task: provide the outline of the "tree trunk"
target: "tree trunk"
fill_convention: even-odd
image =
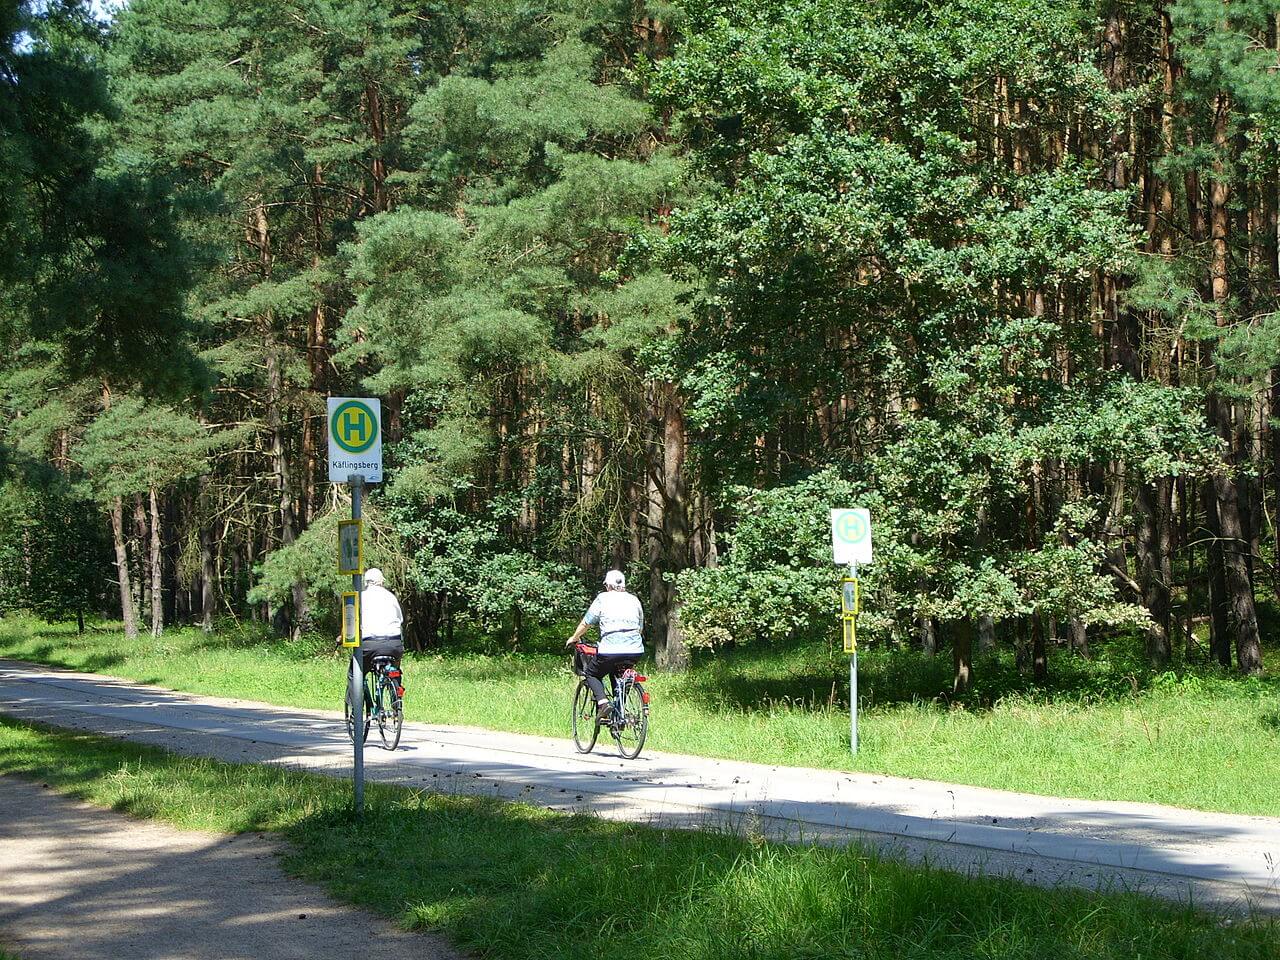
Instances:
[[[134,551],[136,564],[135,597],[135,607],[140,610],[148,610],[151,605],[152,578],[150,574],[149,552],[147,547],[148,533],[146,514],[141,493],[134,496],[133,513],[133,523],[135,547]]]
[[[151,576],[151,635],[158,638],[162,633],[164,624],[162,575],[163,569],[161,554],[161,524],[159,511],[157,490],[154,486],[149,489],[149,498],[151,525],[150,558]]]
[[[1068,621],[1068,633],[1070,649],[1085,660],[1089,657],[1088,635],[1086,624],[1077,616],[1069,616]]]
[[[669,589],[663,577],[664,565],[664,539],[661,494],[656,477],[662,470],[661,460],[656,457],[646,485],[647,503],[648,552],[647,557],[650,577],[649,590],[650,610],[646,622],[655,652],[664,646],[667,634],[668,598]]]
[[[1159,494],[1155,484],[1139,483],[1135,497],[1139,515],[1139,526],[1137,540],[1138,566],[1138,580],[1142,595],[1142,601],[1150,616],[1151,622],[1146,631],[1146,650],[1148,660],[1154,669],[1163,670],[1171,660],[1171,642],[1169,632],[1169,620],[1170,602],[1168,584],[1163,581],[1163,563],[1160,551],[1161,543],[1160,533]],[[1168,478],[1162,478],[1162,482],[1168,483]]]
[[[1280,525],[1280,430],[1271,425],[1269,432],[1273,497],[1273,507],[1277,525]],[[1270,418],[1274,420],[1280,418],[1280,367],[1274,367],[1271,372],[1272,379],[1269,392]],[[1280,591],[1280,550],[1277,550],[1272,574],[1273,580]]]
[[[931,617],[917,614],[916,624],[922,651],[925,655],[931,658],[937,654],[937,644],[935,622]]]
[[[689,562],[689,508],[687,479],[685,475],[686,435],[682,404],[673,385],[663,385],[661,410],[663,431],[663,472],[661,490],[664,561],[664,574],[674,575],[685,569]],[[689,667],[689,653],[680,621],[680,601],[678,588],[675,583],[668,584],[665,641],[657,656],[658,667],[678,673]]]
[[[318,292],[307,326],[307,363],[310,375],[310,388],[322,397],[327,395],[329,354],[328,312],[323,292]],[[320,447],[324,441],[326,430],[319,416],[308,414],[303,421],[302,456],[303,467],[301,513],[301,521],[304,525],[310,522],[319,511],[316,482],[320,467]],[[324,255],[325,219],[322,192],[324,181],[322,164],[315,164],[309,186],[312,217],[312,268],[318,272],[322,269]]]
[[[1155,484],[1157,519],[1156,547],[1159,560],[1158,566],[1160,595],[1163,606],[1162,614],[1171,648],[1175,640],[1177,622],[1173,614],[1173,574],[1172,561],[1174,546],[1174,481],[1171,476],[1157,478]]]
[[[1212,479],[1221,538],[1229,625],[1236,647],[1237,663],[1241,671],[1252,674],[1261,672],[1261,650],[1254,598],[1247,557],[1248,544],[1242,518],[1239,487],[1236,478],[1224,469]],[[1210,266],[1211,289],[1219,327],[1229,326],[1229,227],[1230,173],[1227,167],[1229,118],[1231,109],[1230,96],[1220,93],[1215,104],[1214,143],[1216,154],[1210,192],[1211,259]],[[1210,398],[1210,405],[1220,436],[1233,448],[1235,440],[1231,401],[1218,394]]]
[[[206,516],[200,517],[201,593],[201,622],[203,631],[207,633],[212,632],[216,600],[217,572],[215,562],[213,535],[210,525],[211,521]]]
[[[977,630],[978,636],[978,648],[980,652],[988,653],[994,650],[996,646],[995,624],[993,618],[988,615],[983,615],[978,618]]]
[[[1231,663],[1231,639],[1228,626],[1225,573],[1221,532],[1213,481],[1211,480],[1201,487],[1209,530],[1209,541],[1207,551],[1208,571],[1207,588],[1210,618],[1210,653],[1221,665],[1229,667]]]
[[[278,499],[282,544],[287,547],[295,541],[297,532],[287,446],[283,422],[282,407],[285,395],[284,374],[272,315],[268,313],[261,322],[267,383],[265,408],[269,442],[269,453]],[[258,250],[263,280],[270,279],[273,265],[270,233],[265,207],[260,204],[254,208],[253,230],[254,244]],[[299,579],[292,586],[292,605],[291,631],[295,640],[308,625],[309,617],[305,583]]]
[[[1033,680],[1040,684],[1047,682],[1047,652],[1044,616],[1039,613],[1033,613],[1031,617],[1031,651]]]
[[[1245,552],[1249,548],[1244,536],[1239,514],[1236,483],[1225,474],[1219,474],[1213,480],[1220,530],[1222,559],[1230,635],[1235,641],[1237,665],[1241,671],[1250,674],[1260,673],[1262,668],[1260,642],[1255,605]]]
[[[126,638],[132,640],[138,638],[138,628],[129,569],[129,559],[125,541],[123,501],[121,497],[115,497],[111,502],[110,513],[118,576],[122,617]]]
[[[953,694],[965,694],[972,686],[972,657],[973,637],[975,630],[972,622],[957,622],[953,644],[953,663],[954,667],[953,686]]]
[[[1030,620],[1036,619],[1038,615],[1033,613],[1016,621],[1015,644],[1015,666],[1019,674],[1025,676],[1031,673],[1033,668],[1033,645],[1032,630]]]

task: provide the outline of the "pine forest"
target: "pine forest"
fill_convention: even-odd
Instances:
[[[1187,659],[1259,674],[1280,579],[1280,7],[1264,0],[134,0],[105,14],[101,4],[0,0],[0,477],[0,604],[55,619],[120,618],[129,637],[177,624],[258,623],[286,638],[337,633],[336,526],[351,504],[326,473],[326,396],[380,397],[388,476],[365,501],[366,550],[401,595],[410,649],[449,650],[482,635],[512,651],[576,620],[608,568],[622,568],[646,606],[648,641],[664,671],[744,645],[826,643],[839,634],[828,508],[857,504],[872,510],[876,561],[863,572],[863,640],[947,659],[957,692],[982,683],[982,656],[1003,651],[1035,682],[1104,641],[1127,637],[1155,671]]]

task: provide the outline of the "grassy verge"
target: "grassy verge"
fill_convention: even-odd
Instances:
[[[1103,647],[1088,663],[1061,653],[1051,665],[1052,684],[1043,690],[1030,687],[1005,659],[993,658],[977,664],[977,693],[955,703],[948,698],[949,663],[906,651],[869,649],[860,658],[861,748],[855,762],[848,753],[847,659],[828,650],[742,651],[701,660],[684,677],[653,676],[654,711],[649,748],[779,764],[854,769],[1053,795],[1163,803],[1207,810],[1280,816],[1280,793],[1275,790],[1275,759],[1280,750],[1280,650],[1267,649],[1269,677],[1244,679],[1200,668],[1152,677],[1128,649]],[[0,654],[214,695],[239,697],[301,707],[338,709],[344,668],[342,659],[317,641],[291,643],[233,630],[209,635],[185,628],[130,642],[109,625],[77,636],[74,627],[10,618],[0,621]],[[567,703],[574,683],[561,653],[545,650],[516,654],[457,653],[408,658],[408,719],[567,737]]]
[[[181,827],[224,831],[277,830],[292,844],[286,866],[292,873],[324,884],[339,898],[391,914],[407,926],[436,928],[464,949],[489,958],[677,956],[691,960],[744,960],[748,958],[1028,958],[1196,958],[1275,960],[1280,927],[1273,919],[1231,924],[1211,915],[1134,896],[1039,890],[1010,881],[975,879],[880,860],[860,850],[777,845],[756,838],[653,829],[476,798],[443,796],[371,785],[367,815],[357,823],[348,815],[348,786],[314,775],[175,756],[156,749],[94,737],[45,731],[0,721],[0,773],[35,778],[65,793],[138,816],[157,818]]]

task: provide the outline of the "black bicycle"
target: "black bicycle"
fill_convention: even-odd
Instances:
[[[639,755],[647,736],[650,696],[642,686],[648,679],[633,669],[628,668],[609,676],[611,687],[610,703],[612,708],[606,718],[598,720],[595,699],[585,679],[580,679],[574,695],[572,713],[572,730],[576,749],[581,753],[589,753],[595,747],[601,727],[607,728],[623,758],[634,759]],[[581,673],[580,656],[575,656],[575,672]]]
[[[385,749],[395,751],[400,740],[403,722],[403,698],[404,692],[402,672],[390,657],[374,656],[371,670],[364,674],[364,701],[362,742],[366,742],[373,723],[377,723],[382,743]],[[354,713],[349,692],[344,698],[344,719],[348,737],[354,742]]]

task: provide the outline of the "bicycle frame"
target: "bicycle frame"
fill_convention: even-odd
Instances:
[[[376,711],[381,709],[382,692],[388,688],[394,689],[400,686],[386,672],[394,667],[390,664],[375,664],[373,668],[364,674],[366,703]]]
[[[613,714],[614,718],[621,718],[625,716],[625,709],[626,697],[630,689],[635,684],[634,671],[626,670],[619,674],[610,674]]]
[[[611,690],[612,718],[609,725],[616,730],[626,725],[626,702],[632,688],[640,683],[646,681],[647,677],[638,674],[634,668],[627,668],[616,674],[610,674]],[[643,710],[647,715],[649,706],[649,693],[641,688]]]

